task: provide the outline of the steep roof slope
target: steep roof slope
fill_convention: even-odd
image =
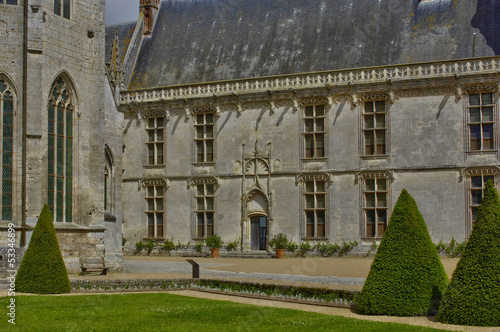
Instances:
[[[105,39],[105,60],[108,64],[112,59],[112,54],[113,44],[116,35],[118,42],[119,47],[117,51],[119,57],[118,62],[122,63],[126,53],[132,37],[132,35],[136,26],[137,22],[133,21],[135,22],[130,22],[119,24],[107,26],[105,30],[106,34]]]
[[[439,60],[443,60],[493,55],[500,52],[492,46],[498,43],[494,25],[496,17],[500,16],[500,1],[485,0],[469,1],[439,0],[334,0],[163,0],[161,4],[152,36],[144,39],[132,77],[129,88],[140,88],[305,72]]]

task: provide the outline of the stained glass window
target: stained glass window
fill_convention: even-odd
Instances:
[[[70,87],[62,77],[58,77],[53,85],[49,96],[48,111],[48,162],[47,166],[48,182],[48,204],[53,214],[55,221],[62,222],[72,222],[72,198],[73,194],[72,185],[72,173],[73,143],[72,130],[74,106]]]
[[[14,97],[12,91],[4,80],[0,80],[0,108],[1,128],[0,133],[2,142],[1,147],[1,153],[2,157],[1,161],[2,183],[2,202],[1,206],[2,210],[2,220],[12,220],[13,198],[13,147],[14,117]]]

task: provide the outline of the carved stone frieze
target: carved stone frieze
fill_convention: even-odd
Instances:
[[[263,158],[254,158],[244,163],[246,164],[245,165],[245,173],[248,174],[257,173],[264,174],[268,174],[270,170],[268,160],[267,160]]]
[[[142,178],[144,179],[140,179],[138,183],[138,190],[141,190],[141,188],[145,188],[145,187],[154,185],[157,186],[164,186],[165,190],[168,190],[169,186],[168,181],[168,179],[164,178]]]
[[[331,185],[333,183],[330,174],[326,172],[309,172],[307,173],[301,173],[297,175],[296,180],[296,185],[302,184],[300,185],[302,185],[307,181],[317,180],[321,181],[325,181],[327,185]]]
[[[393,171],[385,170],[377,170],[379,171],[373,170],[369,170],[365,171],[361,171],[356,174],[356,183],[360,180],[368,179],[373,178],[385,178],[389,180],[394,181],[394,176]]]
[[[215,113],[217,112],[217,108],[215,106],[211,105],[204,105],[206,106],[202,106],[192,107],[190,111],[191,115],[194,115],[198,113]]]
[[[463,181],[464,178],[470,178],[471,176],[478,175],[491,175],[496,176],[498,175],[500,171],[500,167],[496,166],[487,166],[483,167],[467,167],[462,169],[461,172],[460,181]]]
[[[313,97],[300,98],[300,100],[299,105],[302,106],[308,105],[323,104],[329,104],[329,101],[327,97],[325,96],[311,96]]]
[[[157,109],[158,110],[153,110],[143,111],[142,114],[141,113],[143,119],[145,119],[151,117],[164,117],[168,119],[168,114],[167,110],[163,110]]]
[[[219,180],[217,177],[213,176],[199,176],[197,177],[192,177],[188,179],[188,189],[190,189],[202,184],[213,184],[216,190],[217,189],[219,188]]]
[[[492,83],[485,83],[483,84],[469,85],[464,87],[463,90],[462,88],[463,92],[468,94],[472,93],[489,92],[497,92],[499,87],[498,84]]]

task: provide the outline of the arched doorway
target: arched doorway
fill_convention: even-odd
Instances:
[[[250,217],[250,226],[251,250],[267,250],[267,238],[268,228],[267,217],[264,215],[255,215]]]
[[[243,229],[243,233],[245,241],[244,245],[247,250],[257,251],[260,250],[267,250],[269,222],[268,216],[268,208],[269,206],[267,197],[258,189],[253,189],[246,197],[245,216],[246,214],[245,225]]]

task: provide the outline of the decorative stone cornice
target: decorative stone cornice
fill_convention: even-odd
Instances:
[[[190,109],[190,113],[192,116],[198,113],[217,113],[217,109],[215,106],[207,105],[203,105],[205,106],[200,106],[194,107]]]
[[[333,182],[329,173],[323,172],[309,172],[307,173],[301,173],[296,176],[296,179],[295,184],[297,185],[301,184],[302,185],[307,181],[317,180],[321,181],[325,181],[327,185],[331,185]]]
[[[314,97],[302,98],[301,98],[299,103],[301,107],[302,106],[308,105],[323,104],[329,104],[329,101],[327,97],[325,96],[312,96]]]
[[[394,176],[393,171],[387,170],[367,170],[365,171],[361,171],[356,174],[356,183],[358,183],[360,179],[361,180],[375,178],[385,178],[389,180],[394,181]]]
[[[498,84],[488,83],[484,83],[486,84],[479,84],[469,85],[462,88],[463,93],[468,93],[468,94],[472,93],[485,92],[497,92],[499,88]]]
[[[215,188],[215,190],[219,188],[219,178],[214,176],[198,176],[196,177],[192,177],[188,179],[188,184],[187,188],[190,189],[202,184],[213,184]]]
[[[498,175],[500,171],[500,167],[496,166],[486,166],[482,167],[467,167],[462,169],[461,171],[460,182],[461,182],[466,178],[470,178],[471,176],[478,175],[494,175],[494,176]]]
[[[128,90],[120,92],[121,105],[131,105],[135,103],[168,102],[181,99],[205,98],[233,96],[237,94],[238,97],[253,94],[263,94],[262,100],[266,100],[271,104],[274,97],[273,93],[284,91],[293,91],[312,89],[334,89],[343,88],[347,90],[357,88],[364,85],[379,85],[384,84],[394,85],[398,83],[410,83],[412,89],[420,88],[416,82],[422,82],[422,87],[428,86],[428,79],[434,79],[467,80],[467,77],[483,75],[498,75],[500,71],[500,56],[449,61],[408,64],[367,68],[287,75],[216,82],[154,88],[139,90]]]
[[[155,109],[157,110],[153,110],[143,111],[141,115],[143,119],[145,119],[151,117],[164,117],[168,120],[169,119],[167,110]]]
[[[141,188],[145,188],[145,187],[154,185],[159,186],[164,186],[166,191],[169,188],[168,179],[164,178],[142,178],[144,179],[140,179],[138,183],[138,189],[141,190]]]

